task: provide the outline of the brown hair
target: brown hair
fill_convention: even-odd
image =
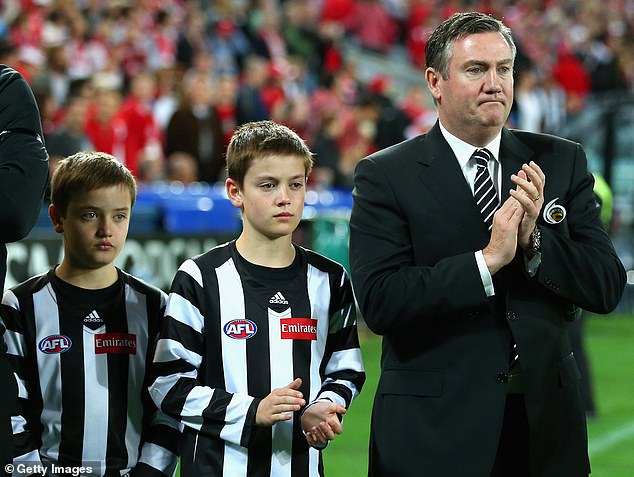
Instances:
[[[81,194],[95,189],[112,186],[121,185],[129,190],[131,199],[131,206],[135,204],[137,188],[136,182],[131,172],[112,155],[100,152],[81,151],[60,161],[56,167],[51,180],[51,203],[55,205],[62,215],[65,215],[69,204],[76,194]]]
[[[298,134],[286,126],[270,121],[259,121],[244,124],[235,131],[227,148],[226,159],[228,177],[236,181],[239,185],[243,184],[244,178],[252,162],[257,159],[273,155],[292,155],[302,157],[307,177],[313,167],[313,155],[304,141]]]

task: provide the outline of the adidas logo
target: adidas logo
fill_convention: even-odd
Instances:
[[[103,322],[102,318],[98,315],[97,311],[94,310],[86,316],[84,318],[83,322],[86,323],[103,323]]]
[[[276,294],[269,299],[269,303],[272,304],[283,304],[288,305],[288,301],[285,298],[281,293],[282,292],[277,292]]]

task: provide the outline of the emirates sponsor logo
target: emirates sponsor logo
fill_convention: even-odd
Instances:
[[[136,355],[136,335],[127,333],[104,333],[102,334],[96,334],[94,338],[95,354],[123,354]]]
[[[317,320],[309,318],[284,318],[280,320],[281,339],[304,340],[310,340],[317,341]]]

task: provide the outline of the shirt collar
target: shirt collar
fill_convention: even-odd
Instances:
[[[444,127],[440,121],[439,122],[440,128],[442,133],[455,155],[461,168],[464,169],[475,150],[479,148],[465,142],[452,134]],[[489,144],[485,146],[491,153],[496,161],[499,163],[499,154],[501,139],[501,130]]]

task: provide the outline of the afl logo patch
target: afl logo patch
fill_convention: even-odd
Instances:
[[[46,354],[56,354],[66,352],[72,345],[72,341],[67,336],[61,335],[51,335],[39,341],[38,347],[40,351]]]
[[[246,319],[237,319],[229,322],[225,325],[223,331],[229,338],[242,340],[250,338],[255,335],[257,331],[257,327],[255,323],[250,320]]]
[[[551,224],[556,224],[561,222],[565,219],[566,215],[566,209],[561,205],[556,204],[558,197],[549,202],[545,207],[543,213],[543,218],[546,223]]]

